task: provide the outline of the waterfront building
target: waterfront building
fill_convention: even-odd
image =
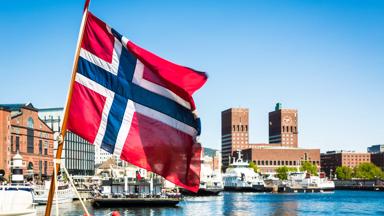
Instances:
[[[221,170],[221,153],[217,150],[209,148],[204,148],[206,147],[202,148],[202,163],[204,163],[206,167],[207,166],[214,171],[216,171],[220,172]]]
[[[222,163],[225,168],[229,165],[229,158],[232,154],[232,153],[238,149],[244,149],[248,147],[248,109],[244,108],[231,108],[226,110],[221,113],[221,125],[222,143],[221,147],[222,151]]]
[[[285,147],[289,147],[298,148],[298,119],[297,110],[293,109],[282,109],[282,103],[277,103],[275,107],[275,111],[269,112],[269,143],[272,144],[277,143],[281,144],[281,146]]]
[[[122,160],[115,155],[111,154],[100,148],[95,148],[95,166],[97,167],[108,160],[112,158],[115,160],[116,160],[116,164],[123,167],[128,165],[128,162]]]
[[[347,166],[351,168],[353,168],[358,165],[362,163],[367,163],[371,162],[371,157],[370,153],[361,153],[353,151],[346,151],[343,150],[339,151],[328,151],[325,153],[321,153],[320,157],[321,169],[321,170],[325,172],[328,176],[333,175],[337,167],[342,166]]]
[[[367,152],[370,153],[377,153],[384,152],[384,144],[376,144],[378,145],[373,145],[367,148]]]
[[[263,145],[258,148],[253,148],[242,150],[244,160],[249,161],[253,161],[257,166],[260,170],[261,173],[274,173],[277,168],[283,166],[299,169],[303,161],[309,162],[315,165],[320,169],[320,149],[306,149],[298,148],[276,147],[268,147],[268,144]]]
[[[24,176],[42,179],[49,177],[53,171],[53,145],[54,137],[52,129],[43,121],[38,117],[38,110],[30,103],[25,104],[0,104],[0,170],[4,170],[7,177],[9,177],[11,171],[12,159],[18,152],[23,160],[23,170]]]
[[[384,172],[384,152],[379,152],[375,153],[371,153],[371,162],[382,169]]]
[[[94,175],[95,171],[95,146],[91,144],[87,141],[75,134],[69,131],[68,130],[64,139],[65,141],[61,159],[63,164],[71,175],[78,175],[83,176]],[[54,150],[56,156],[56,151],[58,144],[57,140],[57,136],[59,136],[63,117],[63,108],[49,108],[39,109],[39,115],[42,120],[54,131]]]
[[[278,166],[285,166],[297,168],[301,165],[302,161],[308,161],[316,165],[320,168],[320,149],[311,149],[299,148],[298,143],[298,111],[295,109],[283,109],[281,103],[277,103],[274,111],[269,113],[269,143],[261,143],[255,144],[249,143],[249,110],[245,108],[231,108],[222,112],[222,165],[224,169],[229,165],[230,156],[236,156],[236,151],[241,150],[245,160],[255,162],[262,173],[273,173]]]
[[[95,164],[96,166],[100,165],[112,157],[113,157],[113,155],[100,148],[96,148],[95,151]]]

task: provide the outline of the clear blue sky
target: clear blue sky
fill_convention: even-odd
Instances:
[[[273,110],[275,102],[282,102],[284,107],[299,109],[299,143],[301,147],[321,148],[321,152],[339,149],[366,151],[367,146],[384,142],[384,1],[357,0],[310,0],[306,1],[276,0],[219,0],[215,1],[201,0],[179,1],[115,0],[92,0],[90,10],[97,16],[139,45],[171,61],[208,72],[209,79],[206,85],[195,95],[198,111],[202,119],[203,129],[201,139],[204,146],[217,148],[221,146],[220,121],[221,111],[230,107],[246,107],[250,109],[250,142],[255,143],[268,142],[268,112]],[[1,66],[0,103],[32,102],[37,108],[64,106],[82,10],[83,1],[60,0],[8,1],[2,0],[0,10],[0,28]]]

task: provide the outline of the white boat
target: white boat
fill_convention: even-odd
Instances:
[[[0,187],[0,216],[36,216],[36,211],[35,207],[33,203],[33,195],[32,188],[28,186],[12,186],[4,185]]]
[[[200,178],[200,182],[199,189],[197,193],[194,193],[182,188],[180,188],[180,192],[184,195],[199,196],[215,196],[217,195],[224,190],[223,183],[223,179],[221,174],[219,170],[214,171],[213,169],[208,166],[203,166],[201,167]]]
[[[60,203],[58,204],[64,203],[68,203],[72,202],[75,196],[74,192],[72,188],[69,184],[62,181],[58,181],[57,196],[57,198],[55,194],[52,205],[53,204]],[[47,203],[50,184],[50,181],[45,181],[44,185],[39,185],[34,187],[34,192],[35,194],[34,198],[34,202],[40,205],[44,205]]]
[[[238,153],[238,157],[235,161],[235,157],[232,164],[230,164],[223,176],[224,184],[224,191],[239,191],[260,192],[270,192],[273,188],[266,187],[262,176],[257,173],[251,168],[249,167],[249,163],[242,160],[242,156],[240,150]]]
[[[12,178],[11,180],[12,184],[8,185],[0,185],[0,216],[36,216],[36,211],[34,203],[33,190],[30,186],[24,186],[23,168],[22,157],[18,152],[13,158],[11,168],[12,166]]]
[[[303,172],[293,172],[288,174],[288,180],[284,182],[282,186],[279,187],[279,191],[282,192],[323,192],[332,191],[335,189],[335,185],[333,181],[327,179],[323,172],[318,175],[320,176],[316,176],[309,174],[311,173]]]

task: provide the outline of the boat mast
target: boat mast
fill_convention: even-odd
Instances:
[[[72,70],[72,75],[68,92],[66,104],[64,112],[63,122],[62,123],[60,135],[58,140],[58,144],[57,151],[55,159],[60,161],[61,157],[64,144],[64,139],[66,134],[68,115],[69,105],[71,101],[72,91],[76,75],[77,68],[81,47],[81,43],[83,38],[85,26],[88,14],[88,8],[91,0],[86,0],[85,3],[83,13],[82,20],[78,37],[77,45]],[[50,216],[51,212],[53,198],[55,191],[55,180],[54,178],[57,173],[51,176],[52,177],[47,203],[45,212],[45,216]],[[55,163],[54,166],[56,166],[55,172],[60,170],[60,163]],[[88,216],[87,211],[88,210],[84,209]]]

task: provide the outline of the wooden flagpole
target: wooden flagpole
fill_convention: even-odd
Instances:
[[[83,38],[86,22],[88,15],[88,8],[91,0],[86,0],[84,7],[82,20],[78,37],[75,56],[74,57],[74,61],[72,69],[72,75],[70,83],[68,92],[67,99],[64,111],[64,115],[61,128],[56,155],[55,159],[60,161],[61,157],[64,144],[64,140],[66,133],[67,127],[68,113],[69,107],[71,100],[72,94],[72,90],[75,80],[78,62],[81,47],[81,43]],[[52,177],[45,213],[45,216],[50,216],[51,212],[53,198],[55,193],[55,177],[58,173],[60,169],[60,163],[54,163],[55,168],[56,168]]]

